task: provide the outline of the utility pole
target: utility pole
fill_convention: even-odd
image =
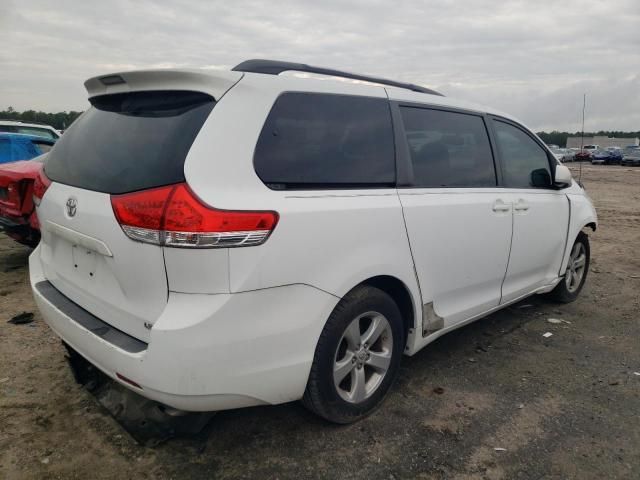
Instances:
[[[585,119],[586,97],[586,93],[584,93],[583,96],[583,100],[582,121],[581,144],[580,154],[584,153],[584,129]],[[582,161],[580,161],[579,174],[579,179],[578,183],[582,186],[581,178],[582,176]]]
[[[582,119],[582,123],[581,142],[581,151],[583,150],[584,146],[584,129],[585,117],[586,97],[586,92],[583,96],[583,102]]]

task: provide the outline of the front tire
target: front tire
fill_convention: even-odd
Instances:
[[[580,232],[572,248],[563,280],[549,293],[550,297],[556,301],[563,303],[570,303],[576,300],[580,293],[586,280],[589,269],[590,259],[590,247],[588,237],[584,232]]]
[[[381,290],[369,285],[356,288],[340,301],[330,316],[319,339],[302,404],[313,412],[329,421],[340,424],[352,423],[372,413],[381,403],[397,376],[405,340],[402,317],[397,305],[389,295]]]

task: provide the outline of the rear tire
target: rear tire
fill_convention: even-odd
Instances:
[[[576,300],[580,293],[586,280],[589,269],[590,259],[590,248],[588,236],[584,232],[580,232],[570,252],[570,256],[564,276],[561,282],[549,293],[549,297],[554,300],[561,303],[570,303]]]
[[[302,403],[310,410],[326,420],[340,424],[352,423],[370,414],[378,408],[396,378],[404,348],[405,336],[402,317],[398,306],[388,294],[372,286],[362,286],[356,288],[342,299],[334,309],[323,330],[317,345],[312,366]]]

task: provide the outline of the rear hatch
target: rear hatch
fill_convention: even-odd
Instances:
[[[213,94],[183,90],[150,90],[98,95],[90,99],[92,106],[67,130],[49,154],[43,172],[52,182],[46,191],[38,209],[42,235],[40,254],[45,277],[64,295],[105,322],[143,341],[148,341],[150,327],[158,317],[167,303],[168,290],[163,248],[158,245],[135,241],[126,236],[115,216],[112,204],[112,196],[173,184],[184,181],[184,162],[191,145],[215,105]],[[126,76],[121,74],[119,83],[126,83]],[[229,80],[226,89],[234,84]]]

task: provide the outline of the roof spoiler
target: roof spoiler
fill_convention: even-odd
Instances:
[[[84,84],[90,98],[102,95],[136,91],[167,90],[178,90],[202,92],[209,94],[217,100],[238,81],[242,78],[242,73],[236,72],[213,70],[189,70],[160,69],[156,70],[146,70],[122,72],[98,76],[88,79]]]

